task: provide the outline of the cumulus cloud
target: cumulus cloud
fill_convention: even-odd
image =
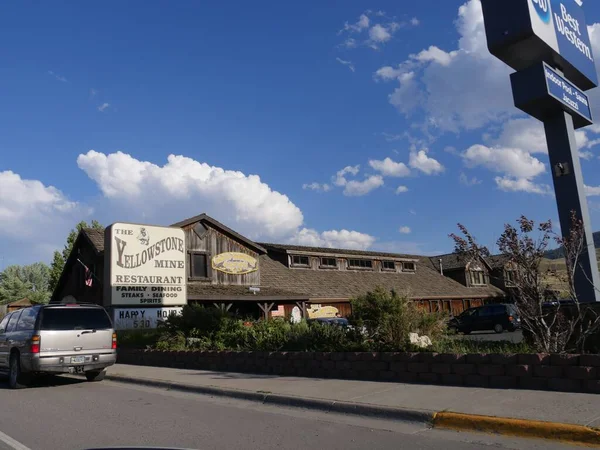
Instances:
[[[321,184],[317,182],[312,182],[314,183],[304,184],[302,186],[304,190],[310,190],[320,192],[327,192],[331,190],[331,186],[330,185],[325,183]]]
[[[424,149],[419,151],[411,151],[409,159],[409,166],[422,172],[428,175],[438,174],[444,171],[445,169],[443,165],[433,158],[429,157]]]
[[[367,234],[355,231],[349,231],[344,229],[339,231],[333,230],[320,233],[313,229],[302,228],[289,242],[299,245],[333,248],[343,248],[363,250],[371,247],[375,241],[374,237]]]
[[[87,217],[91,211],[77,203],[70,200],[58,189],[52,186],[45,185],[38,180],[24,179],[18,174],[11,171],[2,171],[0,175],[0,243],[6,263],[15,263],[28,262],[41,259],[49,262],[54,249],[61,248],[68,230],[73,227],[75,223]],[[13,261],[5,258],[11,254],[23,260]]]
[[[363,196],[380,187],[384,185],[384,181],[382,176],[374,175],[367,178],[362,181],[352,180],[347,182],[343,191],[344,195],[349,196]]]
[[[543,184],[537,184],[528,179],[524,178],[496,177],[495,182],[500,190],[512,192],[525,192],[544,195],[552,195],[552,191],[549,185]]]
[[[123,152],[105,154],[91,150],[78,156],[77,164],[97,185],[104,197],[112,214],[122,220],[129,220],[148,223],[167,224],[202,212],[206,212],[252,239],[264,239],[296,242],[309,236],[319,236],[319,245],[357,248],[370,245],[376,239],[366,234],[344,230],[339,231],[333,230],[322,233],[303,227],[304,218],[300,209],[285,195],[273,190],[256,175],[250,175],[217,167],[182,156],[169,155],[165,164],[161,166],[148,161],[139,160]],[[342,177],[349,173],[358,173],[359,168],[350,166],[341,170]],[[314,183],[306,185],[306,189],[315,189]],[[325,185],[319,185],[320,190],[326,190]]]
[[[344,28],[337,33],[340,34],[346,32],[359,33],[369,27],[370,21],[369,17],[365,14],[361,14],[357,22],[352,24],[345,21]]]
[[[400,187],[399,185],[395,192],[396,194],[400,194],[405,193],[409,191],[408,187],[401,185]]]
[[[470,0],[459,8],[456,24],[460,37],[458,47],[449,51],[433,45],[411,56],[394,68],[376,72],[376,77],[385,80],[397,80],[399,86],[389,95],[389,101],[401,112],[407,115],[422,110],[427,116],[428,123],[444,131],[458,131],[462,129],[475,129],[491,122],[499,121],[517,113],[514,107],[510,88],[509,75],[512,70],[491,55],[487,48],[481,5],[479,0]]]
[[[391,158],[388,157],[383,160],[370,160],[369,163],[370,167],[379,172],[384,176],[393,177],[405,177],[410,175],[411,171],[406,165],[406,164],[393,161]]]
[[[389,30],[385,27],[379,24],[375,24],[369,31],[369,37],[372,42],[377,43],[384,43],[390,40],[392,36]]]
[[[590,197],[595,196],[600,196],[600,186],[587,186],[586,184],[585,188],[586,196]]]
[[[346,185],[348,181],[346,176],[349,175],[356,176],[360,169],[360,164],[355,166],[347,166],[337,172],[335,177],[333,177],[332,181],[334,185],[342,187]]]
[[[469,187],[481,184],[483,182],[476,177],[469,178],[464,172],[460,174],[459,179],[459,180],[461,184]]]
[[[106,102],[97,107],[100,112],[104,112],[106,109],[110,107],[110,104]]]
[[[398,229],[399,233],[404,234],[410,234],[411,232],[411,228],[407,226],[403,226]]]
[[[503,173],[518,178],[533,178],[545,172],[545,164],[525,151],[517,148],[488,147],[478,144],[472,146],[465,151],[462,156],[465,163],[468,167],[482,166],[487,168],[492,171]]]

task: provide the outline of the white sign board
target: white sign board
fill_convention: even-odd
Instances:
[[[158,323],[167,319],[172,314],[181,314],[182,310],[182,307],[167,307],[165,308],[122,308],[114,309],[113,318],[114,326],[116,330],[147,329],[152,329],[157,328]]]
[[[107,276],[108,283],[105,283],[105,306],[126,305],[183,305],[187,304],[186,285],[186,251],[184,230],[177,228],[122,223],[115,223],[105,231],[105,267],[109,268]]]

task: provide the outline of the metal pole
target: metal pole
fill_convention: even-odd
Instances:
[[[593,236],[580,161],[576,142],[572,116],[565,112],[561,112],[548,119],[544,123],[547,142],[560,223],[563,236],[568,236],[571,229],[571,212],[575,211],[576,216],[583,221],[585,235],[584,249],[579,261],[579,265],[576,269],[574,282],[579,302],[589,302],[600,301],[600,279],[593,240]]]

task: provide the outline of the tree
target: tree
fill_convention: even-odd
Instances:
[[[515,271],[513,283],[515,291],[516,306],[522,321],[523,330],[539,352],[559,353],[569,350],[583,351],[586,338],[600,329],[600,316],[593,310],[580,303],[574,283],[575,272],[579,267],[579,259],[583,251],[584,234],[583,225],[573,213],[570,236],[561,237],[554,232],[550,221],[537,224],[523,215],[517,220],[518,227],[506,223],[497,244],[501,252],[511,264]],[[548,273],[541,268],[548,246],[552,240],[564,248],[567,270],[563,278],[568,288],[569,301],[567,307],[561,301],[550,301],[549,293],[553,291],[548,281]],[[474,238],[462,224],[458,225],[463,237],[451,233],[450,237],[455,241],[455,252],[467,255],[472,258],[485,258],[489,253],[485,247],[478,246]],[[553,273],[554,277],[561,274]]]
[[[0,303],[8,303],[26,298],[33,303],[46,303],[50,297],[49,285],[50,269],[45,263],[35,263],[31,265],[21,266],[15,265],[7,267],[0,275]]]
[[[72,229],[67,237],[66,243],[61,253],[57,251],[55,251],[51,265],[50,288],[53,292],[57,285],[65,264],[73,248],[75,242],[79,233],[82,229],[89,228],[103,230],[105,229],[97,220],[92,220],[90,225],[85,221],[80,222]]]

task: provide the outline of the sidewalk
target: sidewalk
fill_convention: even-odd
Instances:
[[[536,391],[469,388],[345,380],[320,379],[203,371],[117,364],[108,370],[107,379],[124,382],[189,391],[212,395],[232,397],[283,405],[310,408],[336,412],[371,415],[416,422],[431,422],[442,427],[497,432],[522,436],[549,437],[560,440],[573,441],[573,436],[586,435],[585,440],[575,439],[575,441],[600,444],[600,432],[589,430],[585,427],[600,429],[600,395]],[[518,419],[511,425],[507,423],[512,421],[492,419],[499,418]],[[529,421],[552,422],[539,425]],[[560,427],[559,424],[575,425],[575,427]],[[489,421],[498,423],[490,429]],[[536,433],[526,431],[535,428]]]

